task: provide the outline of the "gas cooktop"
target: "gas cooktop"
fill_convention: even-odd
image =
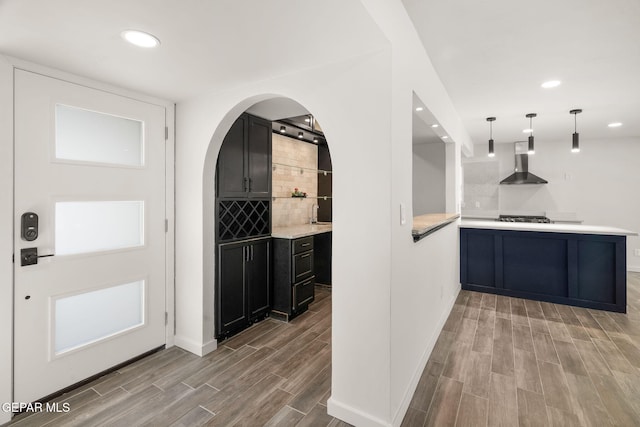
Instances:
[[[505,222],[509,222],[532,223],[551,223],[550,219],[546,217],[542,216],[527,216],[521,215],[523,216],[515,215],[516,216],[508,215],[499,215],[498,221]]]

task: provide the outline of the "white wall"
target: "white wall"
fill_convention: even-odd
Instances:
[[[410,238],[411,223],[400,225],[399,206],[403,202],[412,212],[412,172],[409,166],[412,156],[412,107],[413,91],[455,143],[455,173],[446,174],[457,181],[451,185],[447,184],[447,202],[452,196],[456,203],[452,207],[459,211],[460,189],[460,150],[473,153],[473,146],[412,25],[400,1],[362,0],[391,43],[393,52],[393,76],[391,173],[392,177],[391,190],[392,273],[391,280],[391,388],[390,417],[393,425],[400,425],[421,374],[460,287],[458,276],[458,231],[455,223],[416,243]]]
[[[13,246],[13,106],[13,92],[12,67],[4,57],[0,54],[0,403],[12,401],[12,339],[13,317],[13,266],[12,262]],[[0,408],[0,424],[10,421],[11,414],[3,412]]]
[[[235,118],[252,104],[275,94],[289,97],[301,103],[321,122],[332,154],[333,170],[333,325],[332,347],[333,355],[332,398],[344,418],[360,425],[385,425],[389,412],[389,358],[390,196],[390,57],[387,50],[343,62],[321,67],[281,78],[248,84],[234,90],[204,96],[178,104],[177,109],[177,262],[177,331],[176,344],[195,352],[204,353],[214,346],[213,272],[215,268],[212,226],[215,162],[223,138]],[[352,125],[367,122],[377,123],[375,127]]]
[[[442,213],[446,211],[446,205],[445,201],[446,197],[446,147],[444,143],[434,143],[430,144],[419,144],[413,145],[412,165],[413,211],[414,216],[430,213]]]
[[[536,141],[536,154],[529,159],[529,170],[550,182],[544,185],[497,185],[499,193],[499,207],[500,211],[509,210],[558,212],[575,212],[578,219],[583,219],[585,224],[613,226],[640,232],[640,198],[637,193],[640,186],[640,175],[637,171],[640,157],[640,138],[597,140],[590,140],[583,137],[580,142],[581,153],[570,153],[571,138],[569,133],[565,141]],[[497,144],[495,161],[499,166],[499,180],[511,174],[514,166],[513,144]],[[627,267],[640,272],[640,257],[634,256],[633,249],[640,248],[640,238],[636,236],[627,238]],[[486,146],[477,146],[476,157],[481,158],[486,155]]]

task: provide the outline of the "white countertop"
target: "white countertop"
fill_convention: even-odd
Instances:
[[[628,230],[613,227],[592,225],[574,224],[556,224],[534,223],[520,223],[504,222],[485,220],[467,220],[463,219],[458,227],[463,228],[492,229],[501,230],[526,231],[564,233],[587,234],[612,235],[623,235],[634,236],[639,233]]]
[[[275,238],[294,239],[333,231],[332,230],[332,223],[319,223],[315,224],[309,224],[297,225],[282,227],[273,227],[272,230],[271,236]]]

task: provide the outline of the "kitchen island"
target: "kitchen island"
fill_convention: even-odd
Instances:
[[[490,221],[464,221],[460,222],[460,279],[463,289],[619,312],[626,312],[626,236],[638,234],[627,230],[611,227],[576,224],[556,224],[514,223]]]

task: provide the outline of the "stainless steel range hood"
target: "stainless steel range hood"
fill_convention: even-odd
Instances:
[[[527,153],[527,141],[519,141],[514,143],[515,159],[515,169],[514,173],[501,181],[500,184],[547,184],[548,181],[528,171],[528,160],[529,156]]]

